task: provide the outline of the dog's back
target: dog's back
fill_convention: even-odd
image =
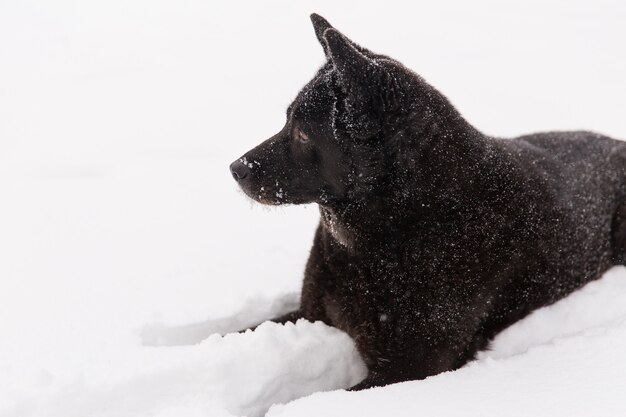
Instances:
[[[596,133],[584,131],[551,132],[526,135],[508,141],[507,145],[518,154],[525,164],[538,172],[554,191],[562,208],[572,214],[572,224],[568,225],[574,234],[570,235],[569,245],[577,247],[583,257],[590,253],[601,253],[602,258],[611,259],[614,264],[624,264],[626,249],[626,142],[616,140]],[[592,263],[603,263],[604,259]]]

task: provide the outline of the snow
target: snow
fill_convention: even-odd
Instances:
[[[213,335],[198,345],[164,349],[144,347],[130,348],[121,356],[110,355],[90,365],[91,371],[64,383],[63,387],[53,392],[41,392],[36,400],[25,400],[8,409],[8,415],[24,413],[28,415],[92,415],[105,416],[158,415],[176,412],[184,415],[198,413],[209,415],[262,415],[274,402],[283,402],[315,392],[321,388],[335,389],[354,384],[363,378],[365,369],[347,335],[319,323],[303,322],[296,325],[290,324],[283,326],[267,322],[248,334]],[[54,377],[51,371],[39,375],[39,385],[50,384]],[[316,357],[315,361],[306,360],[312,353]],[[325,352],[326,346],[333,346],[334,350]]]
[[[323,54],[307,18],[311,11],[319,12],[356,41],[397,58],[442,90],[471,122],[492,135],[509,136],[541,130],[586,128],[626,139],[626,57],[622,52],[626,6],[619,1],[577,2],[512,1],[440,2],[425,7],[401,2],[359,2],[359,6],[325,0],[312,6],[294,2],[200,2],[134,1],[85,2],[32,0],[0,3],[0,332],[0,416],[160,416],[262,416],[271,405],[270,416],[326,415],[551,416],[626,415],[626,359],[626,268],[617,268],[561,302],[537,312],[499,335],[490,351],[461,371],[363,392],[326,391],[349,387],[364,376],[364,368],[347,336],[320,323],[263,324],[255,332],[216,336],[249,326],[293,308],[318,215],[316,207],[263,208],[251,203],[237,188],[227,168],[232,161],[282,127],[285,107],[322,62]]]

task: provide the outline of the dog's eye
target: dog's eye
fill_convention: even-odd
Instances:
[[[296,139],[303,143],[305,143],[309,141],[309,138],[307,134],[306,134],[301,130],[297,128],[295,130],[295,135]]]

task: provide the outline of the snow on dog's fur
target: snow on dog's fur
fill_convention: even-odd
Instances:
[[[595,133],[578,131],[539,133],[506,140],[486,136],[468,123],[442,94],[397,61],[354,44],[319,15],[311,15],[315,31],[328,60],[287,109],[287,122],[280,132],[232,163],[230,171],[248,196],[264,204],[319,204],[321,218],[305,273],[300,308],[274,321],[320,320],[347,332],[355,341],[370,373],[354,390],[425,377],[460,367],[486,346],[496,333],[540,307],[554,302],[605,272],[609,267],[626,261],[626,144]]]

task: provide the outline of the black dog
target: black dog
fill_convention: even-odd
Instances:
[[[468,123],[443,95],[397,61],[354,44],[318,15],[310,16],[328,60],[287,109],[287,122],[281,131],[231,164],[231,173],[248,196],[264,204],[319,204],[321,219],[305,272],[300,309],[274,321],[320,320],[347,332],[354,339],[370,373],[354,390],[425,377],[462,367],[496,334],[535,309],[550,304],[596,278],[613,265],[626,263],[626,144],[591,132],[549,132],[504,140],[486,136]]]

